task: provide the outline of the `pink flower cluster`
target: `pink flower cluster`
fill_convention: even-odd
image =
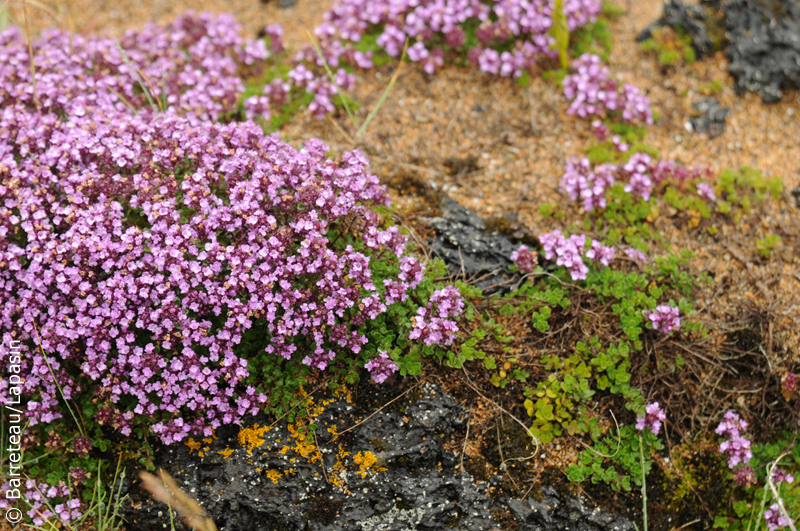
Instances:
[[[538,236],[547,260],[556,260],[556,265],[566,267],[572,280],[585,280],[589,270],[583,259],[584,254],[589,259],[606,266],[614,259],[615,253],[613,247],[605,246],[593,239],[588,250],[584,252],[586,245],[586,235],[573,235],[566,237],[557,229],[549,233],[544,233]]]
[[[113,111],[129,112],[129,105],[143,113],[151,113],[158,107],[168,114],[182,114],[194,125],[204,120],[217,120],[234,107],[245,86],[238,71],[263,61],[271,55],[263,40],[244,40],[239,35],[240,27],[230,15],[193,14],[189,11],[165,27],[150,25],[139,31],[127,31],[118,43],[113,39],[91,36],[73,35],[49,29],[31,43],[36,74],[35,90],[32,78],[28,46],[19,30],[14,26],[0,33],[0,98],[5,112],[22,112],[34,108],[45,114],[80,117]]]
[[[715,433],[727,439],[720,444],[719,451],[727,457],[729,468],[733,469],[738,465],[748,463],[752,457],[752,452],[750,449],[750,441],[744,438],[743,434],[746,430],[747,422],[740,418],[738,414],[728,411],[725,415],[723,420],[716,429]]]
[[[779,469],[774,472],[772,481],[777,484],[783,482],[789,483],[790,484],[794,482],[794,478],[792,474],[784,470]]]
[[[537,265],[537,259],[527,246],[522,245],[512,253],[510,258],[523,273],[531,273]]]
[[[627,182],[624,188],[625,192],[638,195],[645,201],[649,200],[653,182],[649,175],[651,168],[652,159],[647,153],[635,153],[631,157],[621,168],[621,172],[627,180]]]
[[[389,204],[383,186],[367,171],[368,161],[360,152],[345,153],[339,162],[326,159],[327,145],[312,140],[300,152],[251,123],[194,125],[184,117],[120,113],[66,118],[19,109],[3,113],[0,165],[0,281],[0,336],[6,343],[13,337],[24,340],[25,384],[31,426],[60,418],[57,386],[34,340],[38,326],[43,349],[67,400],[92,385],[104,405],[98,418],[129,434],[135,414],[153,418],[152,430],[167,444],[233,421],[258,410],[267,397],[241,381],[250,374],[247,360],[233,352],[247,329],[262,325],[270,334],[265,351],[288,359],[304,351],[303,363],[323,370],[337,354],[358,353],[367,340],[357,329],[419,283],[422,269],[412,257],[404,257],[398,277],[379,280],[392,293],[385,294],[373,283],[369,252],[403,255],[406,237],[383,221],[370,207]],[[363,240],[364,253],[328,240],[328,229],[346,226]],[[183,409],[204,411],[202,417],[184,418]],[[7,378],[0,383],[0,398],[8,400]],[[87,380],[75,380],[76,371]]]
[[[63,524],[79,519],[82,515],[80,508],[80,499],[76,498],[69,499],[69,487],[62,483],[56,486],[28,479],[25,483],[25,488],[20,488],[23,498],[30,508],[25,512],[35,526],[43,526],[48,522],[59,521]],[[0,509],[6,510],[11,508],[11,503],[5,494],[13,488],[10,483],[5,483],[2,487],[2,492],[0,498]],[[58,500],[66,500],[59,503]]]
[[[765,522],[767,523],[769,531],[775,531],[780,528],[788,526],[789,523],[781,512],[778,503],[773,503],[764,513]]]
[[[674,330],[678,330],[681,325],[680,313],[678,308],[667,305],[659,305],[652,311],[646,314],[652,323],[654,330],[667,334]]]
[[[641,122],[649,124],[653,124],[653,115],[650,106],[649,98],[643,95],[638,87],[630,84],[625,84],[620,92],[617,82],[609,77],[609,70],[607,66],[603,66],[599,56],[592,54],[584,54],[574,61],[572,67],[575,72],[566,76],[563,82],[564,95],[571,102],[568,113],[584,118],[592,116],[603,116],[609,111],[620,111],[624,120],[630,122]]]
[[[377,383],[382,383],[392,374],[398,370],[397,366],[390,358],[386,351],[381,351],[377,357],[372,359],[364,366],[370,373],[373,379]]]
[[[451,345],[458,330],[457,324],[454,319],[460,315],[464,308],[464,302],[457,289],[451,286],[446,286],[445,288],[437,290],[432,295],[426,308],[418,308],[416,316],[412,318],[413,328],[409,335],[410,339],[423,341],[427,346],[438,345]]]
[[[602,164],[592,168],[589,159],[573,157],[567,161],[564,173],[560,181],[560,189],[574,201],[582,200],[586,211],[590,212],[597,208],[605,208],[607,204],[606,190],[618,180],[625,183],[624,190],[628,193],[636,195],[648,202],[655,186],[668,181],[674,182],[679,184],[690,180],[695,181],[711,173],[710,169],[697,167],[690,169],[677,165],[671,160],[654,161],[647,153],[634,153],[623,165]],[[700,181],[697,185],[698,195],[712,202],[716,200],[713,190],[706,182]],[[604,137],[608,134],[603,123],[596,120],[593,124],[596,133]],[[627,151],[628,145],[615,136],[612,140],[619,151]]]
[[[560,181],[560,189],[568,194],[571,200],[576,201],[582,198],[585,210],[589,213],[596,208],[603,208],[607,207],[606,189],[614,184],[617,167],[612,164],[603,164],[592,169],[588,158],[578,159],[574,157],[566,162],[565,172]]]
[[[647,429],[651,431],[655,436],[659,433],[662,423],[666,418],[665,412],[660,407],[658,401],[647,405],[645,409],[645,416],[637,418],[636,429],[640,431]]]
[[[479,24],[476,34],[479,44],[466,51],[468,57],[484,71],[496,75],[517,77],[534,64],[535,56],[542,54],[554,56],[551,45],[555,42],[549,33],[552,22],[553,0],[499,0],[493,1],[471,0],[337,0],[329,11],[324,14],[324,22],[315,32],[322,41],[326,59],[331,65],[338,65],[340,60],[347,60],[365,68],[373,67],[369,55],[354,50],[354,44],[359,42],[365,34],[376,30],[381,32],[376,42],[389,56],[398,57],[407,38],[412,43],[407,53],[410,61],[422,63],[426,72],[432,74],[444,64],[445,52],[449,49],[463,49],[466,41],[466,26],[477,20]],[[568,0],[563,3],[569,30],[574,30],[594,20],[600,11],[601,3],[597,0]]]

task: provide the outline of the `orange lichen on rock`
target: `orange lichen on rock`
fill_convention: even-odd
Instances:
[[[360,474],[362,478],[365,478],[368,470],[375,472],[379,472],[386,471],[386,468],[377,466],[377,456],[369,451],[365,451],[363,454],[360,452],[353,456],[353,460],[359,467],[358,474]]]
[[[251,428],[244,428],[239,431],[238,437],[238,441],[241,446],[247,448],[248,454],[252,454],[253,449],[260,447],[264,442],[263,435],[270,429],[268,426],[260,427],[257,423]]]
[[[189,438],[184,444],[190,449],[190,454],[195,450],[199,451],[201,447],[201,443],[199,441],[195,441],[193,438]]]

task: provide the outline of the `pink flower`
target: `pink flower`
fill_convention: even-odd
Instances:
[[[653,324],[653,329],[660,332],[667,334],[674,330],[678,330],[681,325],[681,321],[678,308],[672,307],[668,305],[659,305],[651,312],[647,314],[647,316]]]
[[[521,245],[517,250],[512,253],[511,259],[523,273],[531,273],[537,264],[536,258],[526,245]]]
[[[648,428],[655,436],[659,433],[662,423],[666,418],[665,412],[660,407],[658,401],[647,405],[645,409],[645,416],[643,417],[637,418],[636,429],[642,431]]]
[[[378,356],[365,364],[365,368],[369,371],[376,383],[383,383],[392,373],[396,372],[398,368],[385,351],[381,351]]]

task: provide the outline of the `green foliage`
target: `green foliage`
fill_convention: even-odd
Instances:
[[[660,63],[665,66],[675,66],[681,63],[692,64],[696,59],[696,55],[692,46],[692,42],[691,38],[685,30],[679,26],[674,29],[668,26],[658,28],[651,30],[652,37],[640,43],[643,51],[655,53]]]
[[[607,435],[600,440],[596,440],[593,446],[583,451],[579,456],[577,463],[568,468],[567,473],[568,477],[571,481],[580,482],[590,479],[594,485],[602,481],[616,490],[632,491],[631,482],[641,487],[643,471],[645,476],[652,467],[652,460],[651,456],[653,452],[663,450],[664,446],[658,437],[648,430],[639,431],[633,426],[627,425],[618,430],[618,439]],[[640,436],[642,440],[644,452],[644,472],[640,453]]]
[[[532,419],[531,432],[544,444],[565,433],[575,435],[590,433],[595,440],[601,435],[596,416],[591,413],[591,399],[598,390],[622,396],[632,411],[637,411],[644,405],[640,391],[632,385],[630,354],[643,349],[642,336],[651,326],[644,313],[667,301],[678,306],[685,317],[690,317],[695,313],[688,299],[699,281],[684,270],[692,253],[684,253],[655,260],[641,272],[591,268],[581,289],[583,305],[592,304],[606,312],[597,318],[612,324],[603,331],[603,336],[595,335],[576,342],[574,351],[560,355],[550,353],[543,355],[540,361],[548,375],[546,379],[524,389],[524,407]],[[524,283],[517,291],[506,296],[499,313],[530,316],[531,328],[543,334],[553,334],[553,321],[571,308],[575,287],[568,283],[566,272],[562,267],[551,276],[544,275],[541,269],[533,270],[535,280]],[[704,334],[702,325],[684,321],[684,332]],[[670,294],[682,296],[678,302],[665,298]],[[672,369],[679,370],[683,362],[678,359]],[[593,303],[586,302],[587,291],[594,299]]]
[[[783,190],[782,180],[778,177],[766,177],[757,169],[745,166],[738,170],[725,169],[720,175],[715,190],[718,199],[716,211],[724,215],[730,215],[736,222],[740,219],[742,214],[750,214],[754,201],[761,202],[769,196],[775,198],[779,198]]]
[[[542,73],[542,77],[544,81],[551,83],[557,86],[561,87],[564,79],[567,76],[568,72],[566,69],[558,69],[556,70],[552,70],[546,71]]]
[[[625,14],[625,10],[622,8],[616,5],[606,1],[603,1],[601,8],[601,15],[606,18],[610,20],[614,20],[619,18]]]
[[[703,84],[698,87],[698,93],[708,96],[720,94],[724,88],[724,83],[720,81],[716,80],[711,81]]]
[[[782,243],[782,239],[778,236],[774,234],[769,234],[762,238],[756,241],[756,245],[758,254],[763,257],[769,257],[773,250],[780,246]]]
[[[584,150],[585,155],[593,165],[608,163],[620,164],[628,161],[631,156],[635,153],[646,153],[657,159],[659,152],[654,148],[643,143],[647,131],[643,127],[631,124],[623,123],[613,123],[606,120],[606,124],[614,135],[619,135],[621,141],[629,145],[628,151],[620,151],[610,139],[599,143],[587,146]]]
[[[542,203],[539,208],[539,213],[544,217],[553,217],[556,219],[564,219],[564,214],[560,207],[560,203]]]
[[[601,58],[603,62],[608,62],[610,58],[610,52],[612,48],[612,35],[605,20],[601,19],[596,22],[588,24],[574,31],[571,35],[570,47],[575,57],[579,57],[586,53],[596,54]]]

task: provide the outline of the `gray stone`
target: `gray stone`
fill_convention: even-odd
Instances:
[[[446,263],[451,274],[458,276],[462,275],[483,290],[485,294],[508,291],[520,279],[520,275],[511,272],[508,267],[513,264],[510,257],[517,247],[506,236],[499,234],[488,234],[482,221],[475,213],[448,198],[444,198],[442,216],[423,219],[436,230],[436,235],[430,243],[432,252]]]
[[[652,37],[652,29],[668,26],[673,28],[680,27],[684,29],[691,38],[693,47],[698,58],[709,56],[713,53],[713,42],[709,34],[705,23],[707,15],[704,9],[700,6],[684,4],[681,0],[669,0],[664,4],[662,17],[649,26],[637,37],[636,41],[641,42]]]

